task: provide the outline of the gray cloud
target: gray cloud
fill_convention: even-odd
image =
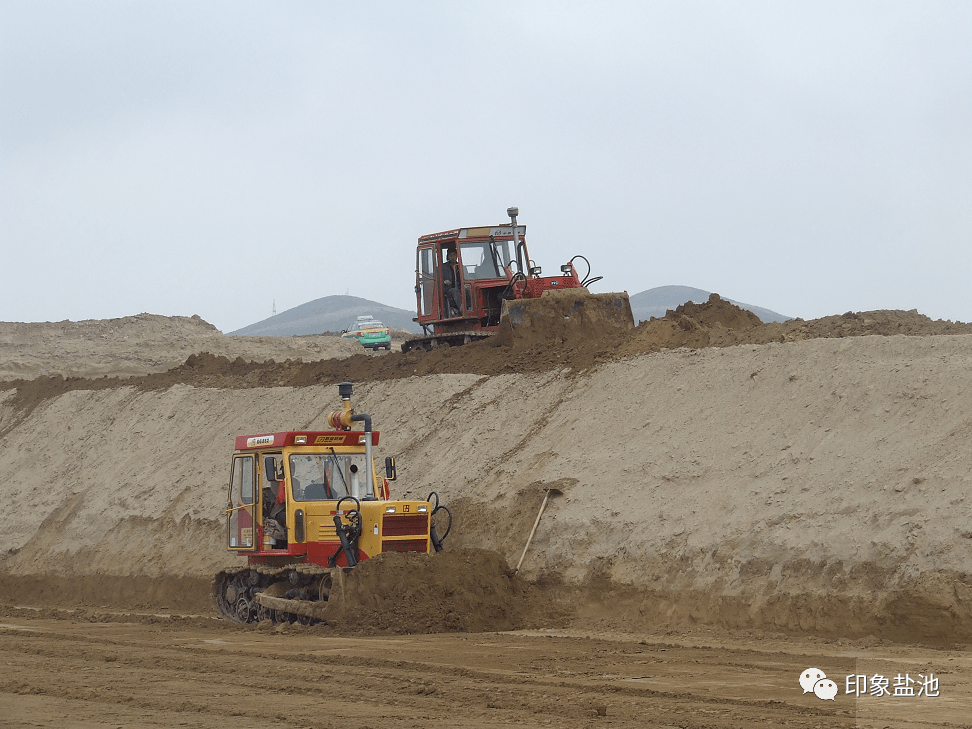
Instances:
[[[0,295],[0,320],[95,319],[136,313],[199,314],[227,332],[266,316],[274,299],[279,310],[328,294],[348,293],[410,308],[416,236],[437,230],[499,221],[510,204],[520,205],[534,257],[548,270],[582,252],[604,277],[599,289],[638,291],[667,283],[697,286],[797,316],[811,317],[869,308],[916,308],[934,317],[972,320],[972,295],[968,290],[972,148],[972,8],[958,3],[421,3],[6,3],[0,6],[0,242],[6,276]]]

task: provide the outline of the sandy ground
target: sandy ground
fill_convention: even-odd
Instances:
[[[201,726],[268,727],[553,727],[748,727],[753,726],[907,728],[968,726],[968,709],[972,688],[972,658],[969,653],[896,646],[867,647],[790,638],[721,635],[706,630],[679,634],[601,634],[579,629],[504,633],[359,636],[313,634],[293,625],[279,631],[246,629],[211,620],[124,614],[96,616],[65,612],[6,609],[0,616],[0,659],[6,668],[0,675],[0,725],[81,729]],[[888,677],[905,676],[938,679],[937,696],[847,695],[846,676]],[[810,667],[819,668],[841,688],[832,702],[803,691],[798,677]]]
[[[239,357],[249,361],[300,359],[306,361],[341,358],[361,353],[362,347],[355,341],[332,335],[313,335],[284,337],[226,336],[199,317],[165,317],[146,313],[117,319],[28,324],[0,322],[0,381],[49,375],[84,377],[124,377],[165,371],[181,364],[193,353],[206,352],[233,360]]]
[[[627,621],[681,624],[688,622],[900,639],[972,642],[972,535],[966,500],[972,480],[972,455],[966,446],[972,431],[972,394],[965,385],[972,360],[972,336],[864,337],[661,352],[599,365],[594,370],[502,375],[450,374],[361,383],[356,388],[355,407],[372,414],[381,437],[376,456],[396,455],[401,470],[395,493],[423,498],[434,489],[457,511],[453,545],[495,549],[515,565],[546,487],[560,488],[537,532],[523,575],[568,587],[607,583]],[[0,405],[0,470],[11,475],[0,498],[8,526],[0,537],[0,569],[12,574],[209,575],[232,559],[223,549],[220,519],[229,453],[236,434],[323,428],[325,415],[338,405],[334,385],[228,389],[174,385],[165,389],[114,388],[72,391],[38,402],[28,414]]]
[[[194,354],[169,371],[143,369],[118,379],[80,376],[111,347],[77,336],[77,366],[36,362],[31,376],[0,385],[0,505],[0,622],[4,622],[3,661],[11,666],[0,689],[0,717],[16,716],[17,725],[166,726],[193,722],[193,712],[228,717],[241,726],[413,725],[437,720],[459,726],[601,724],[663,726],[972,726],[968,653],[972,638],[972,521],[969,517],[972,327],[904,312],[870,312],[764,326],[717,299],[643,324],[620,339],[590,330],[552,342],[530,337],[423,354],[342,355],[303,361],[246,347],[245,337],[237,353]],[[556,489],[519,576],[494,584],[495,568],[421,572],[419,591],[396,590],[381,611],[394,619],[280,635],[213,622],[207,586],[212,573],[237,561],[224,551],[221,515],[233,438],[238,434],[321,428],[337,402],[335,382],[354,380],[356,409],[371,413],[382,436],[375,456],[396,455],[400,476],[393,493],[422,498],[435,489],[457,514],[448,550],[484,549],[515,565],[546,489]],[[844,675],[939,675],[940,698],[844,696]],[[802,694],[795,677],[807,667],[820,667],[842,687],[835,704]],[[162,362],[173,340],[166,334],[120,350],[119,361]],[[0,349],[0,372],[32,356],[31,345]],[[509,598],[485,612],[472,599],[478,589]],[[145,617],[163,607],[202,616],[188,621]],[[323,699],[321,681],[347,684],[342,701]],[[539,591],[545,600],[511,620],[511,610]],[[457,629],[467,632],[418,637],[405,634]],[[427,621],[444,604],[453,617]],[[151,323],[168,332],[186,322]],[[58,674],[56,696],[44,674]],[[419,576],[413,565],[395,574]]]

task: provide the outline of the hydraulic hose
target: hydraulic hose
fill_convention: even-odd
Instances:
[[[579,258],[587,264],[587,272],[584,277],[580,282],[582,287],[585,287],[602,279],[604,276],[590,277],[591,270],[591,266],[588,260],[582,255],[576,255],[568,262],[572,265],[575,259]]]
[[[337,558],[343,550],[349,567],[354,567],[358,562],[358,541],[361,531],[360,502],[355,497],[347,496],[338,501],[333,519],[335,526],[336,532],[340,540],[341,545],[329,559],[329,566],[334,567]],[[341,505],[345,500],[354,501],[356,508],[347,514],[349,524],[345,525],[342,520]]]
[[[451,530],[453,521],[453,517],[451,511],[443,505],[439,505],[439,498],[437,492],[431,492],[427,500],[432,505],[434,496],[434,506],[430,515],[430,537],[433,547],[436,552],[442,551],[443,547],[443,542]],[[448,525],[444,534],[440,538],[432,520],[435,514],[440,511],[444,511],[448,516]]]

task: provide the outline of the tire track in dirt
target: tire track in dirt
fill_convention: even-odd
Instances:
[[[855,726],[854,704],[823,702],[803,696],[795,679],[811,660],[836,674],[853,671],[854,660],[823,653],[786,652],[663,641],[617,641],[595,637],[507,634],[374,638],[319,635],[313,630],[290,628],[281,631],[157,624],[95,623],[17,619],[18,626],[1,627],[0,658],[14,669],[0,677],[0,690],[12,721],[29,714],[38,720],[73,711],[100,727],[126,720],[138,727],[140,716],[151,714],[154,726],[179,726],[195,714],[194,724],[232,722],[234,726],[281,724],[294,727],[387,726],[417,727],[442,722],[459,727],[505,726],[514,723],[529,726],[585,727],[598,718],[617,727],[739,727],[761,722],[798,727]]]

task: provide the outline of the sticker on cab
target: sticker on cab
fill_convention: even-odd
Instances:
[[[343,443],[345,439],[345,435],[318,435],[314,441],[315,445],[322,445],[339,443]]]

